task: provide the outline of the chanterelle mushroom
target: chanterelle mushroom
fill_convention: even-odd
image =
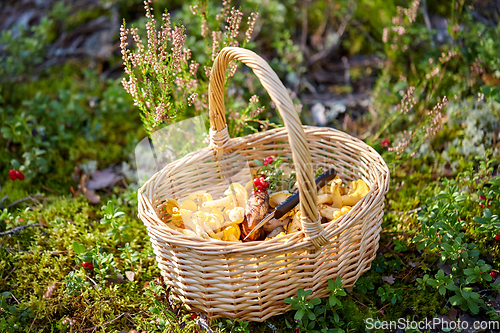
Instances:
[[[241,207],[236,207],[228,211],[228,216],[231,221],[231,223],[235,223],[237,224],[242,223],[245,217],[245,208]]]
[[[224,193],[226,197],[211,201],[203,202],[202,207],[204,208],[209,207],[213,207],[230,206],[231,204],[235,207],[245,207],[246,203],[248,199],[246,190],[241,184],[237,183],[232,183],[229,187]]]
[[[281,191],[283,192],[278,192],[271,195],[269,200],[269,204],[271,208],[275,208],[277,206],[282,202],[286,200],[291,194],[287,191]]]
[[[357,181],[353,181],[348,184],[347,194],[341,197],[343,206],[353,206],[359,202],[369,191],[369,187],[367,185],[362,179],[358,179]]]
[[[343,181],[339,178],[335,178],[331,183],[330,188],[332,199],[332,207],[340,209],[343,205],[342,196],[340,195],[339,188]]]
[[[243,207],[243,209],[246,205],[248,200],[248,196],[247,191],[241,184],[237,183],[234,183],[230,184],[228,189],[223,193],[228,196],[233,196],[233,203],[235,207]]]
[[[341,210],[337,208],[332,207],[327,205],[320,205],[319,208],[320,215],[328,219],[329,220],[333,220],[336,212],[340,212]]]

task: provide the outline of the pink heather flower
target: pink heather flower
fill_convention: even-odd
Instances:
[[[395,190],[396,191],[397,191],[402,188],[404,187],[405,183],[403,180],[402,182],[397,184]]]
[[[397,145],[388,148],[388,151],[393,151],[397,153],[397,155],[401,155],[406,149],[410,144],[411,140],[413,136],[413,132],[411,131],[407,132],[405,129],[403,132],[403,137],[402,137]]]
[[[410,86],[405,94],[397,108],[404,114],[406,114],[413,108],[416,103],[416,101],[414,97],[415,88],[414,86]]]
[[[405,15],[408,17],[410,23],[412,23],[415,21],[419,5],[420,5],[420,0],[415,0],[410,8],[404,10]]]
[[[231,10],[231,15],[226,17],[226,21],[227,25],[225,27],[228,32],[229,40],[230,38],[229,46],[233,46],[235,47],[239,46],[239,43],[236,38],[238,37],[241,22],[243,15],[243,14],[240,10],[236,9],[233,7]]]
[[[259,101],[259,99],[257,95],[253,95],[249,100],[250,103],[258,103]]]
[[[219,47],[221,39],[222,39],[221,32],[212,31],[212,61],[214,61],[218,54]]]
[[[189,66],[190,72],[189,70],[190,75],[195,76],[197,72],[199,67],[199,63],[198,63],[193,60],[192,60],[190,65]]]
[[[188,98],[188,104],[190,107],[193,103],[194,104],[195,101],[198,96],[198,93],[195,93],[191,94]]]
[[[203,38],[206,38],[210,32],[209,26],[208,25],[208,21],[207,23],[206,19],[203,19],[201,26],[201,34]]]
[[[247,43],[251,40],[253,32],[255,27],[256,21],[259,15],[258,13],[252,12],[248,18],[247,24],[248,26],[246,33],[245,32],[246,37],[246,41]]]
[[[440,70],[439,66],[437,66],[430,72],[432,73],[426,74],[426,78],[429,79],[432,77],[436,76],[438,75]]]
[[[204,68],[205,74],[207,78],[210,78],[211,70],[212,68],[208,66],[204,66]]]
[[[181,77],[176,77],[174,81],[175,85],[179,88],[182,88],[183,86],[184,81],[183,80]]]
[[[446,96],[444,96],[441,103],[437,103],[432,110],[428,112],[429,119],[429,124],[423,127],[425,130],[425,139],[435,135],[441,131],[443,127],[442,122],[443,115],[442,110],[448,103]]]
[[[383,33],[382,38],[383,42],[386,43],[388,42],[388,33],[389,31],[387,27],[383,29]]]
[[[228,78],[230,78],[234,76],[236,72],[238,67],[238,63],[236,61],[232,61],[229,65],[229,73],[227,75]]]
[[[454,51],[453,52],[449,50],[447,54],[443,52],[439,58],[439,61],[442,63],[448,62],[449,61],[458,54],[456,53],[458,52]]]
[[[193,15],[196,15],[197,13],[197,11],[199,7],[198,5],[190,5],[189,7]]]
[[[157,106],[155,110],[154,119],[155,122],[158,123],[162,121],[164,117],[164,114],[165,106],[161,104],[162,105]]]
[[[173,69],[180,72],[180,66],[181,62],[184,62],[185,58],[183,55],[183,47],[185,43],[186,35],[184,32],[185,30],[184,26],[179,27],[177,25],[172,32],[172,42],[173,46],[171,50],[172,51],[173,65]]]
[[[351,121],[350,116],[349,114],[345,114],[343,121],[342,128],[343,131],[346,131],[348,126],[349,125]]]
[[[258,108],[249,112],[249,118],[251,119],[255,118],[260,114],[265,111],[265,108],[263,107],[259,107],[261,108]]]

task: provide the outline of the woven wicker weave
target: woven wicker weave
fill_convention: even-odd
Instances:
[[[169,164],[147,181],[139,192],[139,216],[147,227],[162,275],[179,299],[195,310],[205,312],[209,318],[227,317],[253,321],[261,321],[290,309],[283,299],[296,295],[297,289],[301,288],[314,290],[311,297],[326,297],[329,293],[326,289],[328,280],[340,276],[345,287],[353,286],[359,276],[368,270],[377,250],[384,206],[384,197],[389,185],[389,170],[378,153],[361,141],[335,129],[302,126],[288,93],[278,77],[263,59],[249,50],[231,47],[222,50],[215,61],[211,74],[209,94],[211,134],[210,146]],[[250,161],[272,155],[293,158],[299,189],[303,231],[266,241],[238,243],[202,239],[185,235],[168,227],[164,221],[164,200],[174,194],[182,196],[201,189],[210,191],[222,186],[217,171],[220,158],[232,153],[243,155]],[[224,85],[227,66],[231,60],[240,60],[253,70],[274,102],[284,122],[285,127],[229,140],[224,111]],[[364,179],[371,191],[345,215],[333,222],[321,225],[317,208],[317,192],[314,183],[313,167],[334,167],[343,180]]]

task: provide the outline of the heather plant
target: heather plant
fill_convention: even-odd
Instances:
[[[201,3],[189,7],[192,14],[200,20],[200,36],[205,42],[205,62],[200,64],[186,43],[188,37],[184,26],[180,24],[172,25],[169,12],[165,12],[162,16],[160,30],[156,30],[156,20],[147,1],[145,6],[147,21],[146,25],[147,45],[143,44],[137,28],[126,28],[125,21],[121,28],[121,46],[125,72],[128,78],[122,80],[124,88],[134,98],[134,105],[140,109],[143,122],[148,134],[163,123],[171,124],[174,120],[181,120],[193,115],[198,115],[208,107],[208,81],[210,77],[211,65],[220,50],[226,46],[245,46],[251,40],[258,14],[252,11],[246,19],[246,31],[242,32],[243,11],[232,6],[230,1],[224,1],[221,8],[215,8],[207,3]],[[244,127],[250,127],[248,122],[254,122],[268,128],[270,121],[258,119],[264,108],[259,106],[258,96],[252,96],[246,109],[235,97],[227,96],[226,103],[229,113],[228,119],[232,135],[242,134]],[[229,67],[227,77],[231,78],[236,74],[237,65],[234,61]],[[128,38],[130,34],[135,44],[135,52],[128,48]],[[212,12],[217,10],[215,17]],[[235,111],[236,107],[242,111]]]
[[[438,40],[435,30],[431,30],[418,20],[418,10],[422,5],[419,0],[415,0],[407,9],[401,7],[397,7],[397,15],[393,17],[391,26],[384,28],[382,37],[386,55],[385,65],[374,91],[375,100],[372,107],[379,112],[380,119],[384,125],[371,140],[376,141],[387,129],[396,128],[403,130],[392,140],[392,146],[389,150],[400,154],[406,150],[409,156],[425,156],[433,153],[431,142],[435,142],[434,138],[445,129],[449,134],[449,126],[457,122],[452,117],[458,112],[445,112],[446,104],[451,100],[455,105],[460,98],[465,99],[484,98],[483,90],[490,91],[489,86],[495,81],[496,69],[494,61],[482,61],[491,58],[489,51],[491,46],[496,43],[494,35],[498,34],[497,29],[482,26],[479,30],[471,21],[469,7],[465,6],[463,1],[454,1],[451,7],[451,17],[448,23],[448,28],[443,41]],[[471,31],[485,35],[485,43],[469,42]],[[472,139],[466,135],[463,142],[464,150],[469,153],[472,143],[480,143],[477,137]],[[488,124],[480,124],[472,127],[480,133],[487,130]],[[402,67],[402,60],[410,57],[411,62],[408,66]],[[428,19],[425,5],[421,11],[424,20]],[[469,44],[468,48],[460,47],[463,42]],[[389,94],[379,94],[386,90]],[[490,115],[490,123],[495,122]],[[387,114],[382,110],[390,110]],[[488,97],[485,103],[490,103]],[[452,123],[446,123],[450,118]],[[453,145],[460,144],[455,141]],[[469,124],[474,121],[470,119]]]

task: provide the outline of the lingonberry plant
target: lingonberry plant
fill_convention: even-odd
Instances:
[[[267,156],[264,160],[256,160],[252,161],[260,168],[256,172],[256,176],[254,180],[254,190],[259,191],[267,189],[277,192],[275,191],[285,190],[292,191],[295,184],[296,175],[290,167],[288,163],[283,163],[284,161],[282,157]]]

